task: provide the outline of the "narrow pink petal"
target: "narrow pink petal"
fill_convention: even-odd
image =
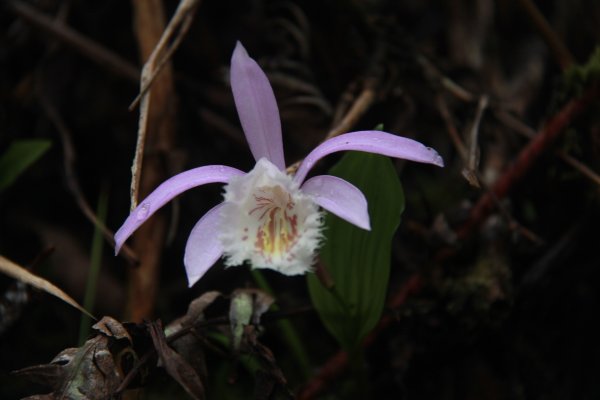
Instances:
[[[193,286],[220,257],[223,253],[223,249],[218,235],[221,221],[220,212],[223,202],[210,210],[198,221],[192,230],[186,244],[184,259],[184,263],[188,280],[189,286]]]
[[[296,173],[294,180],[301,183],[305,178],[308,172],[316,163],[320,159],[329,154],[340,151],[353,150],[380,154],[392,157],[405,159],[418,162],[433,164],[442,167],[443,165],[443,160],[439,154],[434,150],[414,140],[379,131],[358,131],[344,134],[325,141],[314,149],[303,161]]]
[[[367,201],[362,192],[352,184],[338,177],[326,175],[321,175],[308,179],[301,187],[302,192],[313,196],[314,200],[318,205],[345,220],[365,230],[370,230],[370,222]]]
[[[230,78],[234,99],[241,123],[252,153],[256,161],[263,157],[268,159],[281,170],[285,170],[285,165],[282,140],[281,125],[277,103],[271,86],[265,74],[256,62],[249,57],[244,47],[238,41],[232,56],[231,63]]]
[[[183,192],[194,187],[206,184],[219,182],[226,183],[233,177],[243,175],[242,171],[226,166],[212,165],[214,166],[204,166],[186,171],[172,177],[161,184],[146,198],[131,213],[124,223],[115,234],[115,250],[117,254],[121,247],[128,237],[151,216],[160,208],[169,201]]]

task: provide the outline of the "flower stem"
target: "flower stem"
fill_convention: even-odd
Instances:
[[[97,210],[98,222],[95,226],[92,242],[90,261],[90,266],[87,279],[83,305],[86,310],[92,312],[94,305],[96,294],[97,283],[102,257],[102,251],[104,242],[103,238],[102,227],[105,223],[108,205],[108,190],[104,184],[99,195]],[[88,315],[82,314],[79,333],[79,344],[83,345],[89,335],[91,319]]]
[[[294,356],[294,358],[299,365],[303,378],[308,379],[311,375],[311,364],[307,355],[308,353],[304,347],[302,342],[293,325],[289,319],[280,319],[276,324],[282,335],[284,340]],[[274,296],[273,292],[269,284],[261,272],[253,268],[252,273],[253,278],[260,289],[272,296]],[[279,308],[275,303],[272,306],[273,311],[277,311]]]

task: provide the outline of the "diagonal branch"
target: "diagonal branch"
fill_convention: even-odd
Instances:
[[[56,109],[46,97],[43,93],[39,93],[38,97],[43,110],[58,132],[63,146],[63,162],[67,187],[73,196],[79,208],[86,218],[93,224],[99,227],[106,241],[114,248],[115,243],[114,238],[114,233],[101,221],[97,217],[89,203],[83,194],[76,175],[74,166],[76,157],[74,147],[71,138],[72,136],[64,121]],[[124,245],[120,254],[132,265],[137,265],[139,262],[139,258],[129,246]]]
[[[583,112],[600,93],[600,88],[592,87],[585,92],[580,98],[570,100],[558,113],[554,115],[530,142],[523,148],[515,161],[504,173],[492,187],[490,191],[483,195],[472,209],[468,221],[457,231],[458,239],[465,239],[480,225],[493,209],[494,203],[494,198],[502,199],[522,177],[527,173],[537,160],[548,148],[577,115]]]

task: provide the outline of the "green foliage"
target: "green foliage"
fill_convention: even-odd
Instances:
[[[583,88],[587,87],[594,82],[598,81],[600,78],[600,47],[597,47],[585,64],[577,64],[568,69],[565,73],[564,78],[567,91],[573,91],[577,94],[581,93]]]
[[[233,346],[236,351],[239,351],[245,326],[249,325],[253,314],[253,303],[252,296],[248,293],[244,292],[240,292],[232,298],[230,308],[230,321],[233,338]]]
[[[281,319],[276,322],[276,325],[287,347],[293,356],[294,362],[297,364],[299,372],[303,375],[304,379],[308,379],[311,374],[311,368],[308,353],[299,334],[292,323],[289,319]],[[258,287],[267,294],[274,297],[274,293],[269,284],[259,269],[252,269],[251,273]],[[271,307],[271,311],[280,311],[278,306],[275,302]]]
[[[384,306],[389,278],[391,245],[393,235],[399,224],[404,207],[404,197],[401,185],[396,172],[389,158],[372,154],[357,152],[349,152],[331,169],[330,173],[351,182],[362,191],[368,200],[372,231],[365,231],[331,214],[326,215],[326,241],[320,253],[321,261],[333,279],[334,287],[329,289],[323,286],[315,274],[308,275],[308,287],[312,301],[324,324],[345,350],[352,351],[375,325],[380,318]]]
[[[0,157],[0,190],[3,190],[10,186],[25,170],[42,156],[51,146],[51,142],[47,140],[31,139],[23,140],[13,141],[5,152]]]
[[[93,313],[96,296],[97,282],[99,277],[102,260],[102,254],[104,243],[101,224],[105,224],[108,211],[108,189],[104,186],[101,191],[98,201],[97,212],[98,220],[100,224],[96,224],[95,227],[91,246],[90,265],[86,282],[86,288],[84,294],[84,300],[83,307],[87,310]],[[80,325],[79,338],[79,346],[83,345],[87,339],[90,331],[91,318],[83,313]]]

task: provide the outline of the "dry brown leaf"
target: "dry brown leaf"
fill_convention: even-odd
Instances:
[[[24,376],[31,382],[37,383],[53,390],[52,394],[33,396],[29,398],[72,400],[101,400],[111,398],[123,380],[126,373],[123,366],[128,363],[124,358],[136,359],[132,346],[131,335],[121,323],[110,317],[105,317],[93,327],[98,335],[86,341],[82,347],[65,349],[61,352],[48,364],[29,367],[13,372],[15,375]]]
[[[125,327],[118,321],[113,318],[108,316],[104,316],[99,322],[92,326],[93,329],[105,335],[105,336],[112,337],[118,340],[123,339],[129,340],[127,341],[131,343],[133,342],[131,336]]]
[[[44,291],[64,301],[94,319],[97,319],[87,311],[68,295],[60,289],[48,281],[30,272],[26,269],[4,257],[0,255],[0,271],[11,277]]]
[[[202,339],[199,339],[198,332],[185,334],[174,340],[170,341],[170,346],[185,359],[192,368],[197,372],[201,379],[205,379],[207,375],[207,371],[202,343]],[[201,321],[204,320],[204,310],[214,302],[217,298],[221,296],[221,293],[217,291],[210,291],[202,294],[191,302],[185,315],[168,324],[164,331],[167,337],[177,333],[183,329],[188,328]]]
[[[149,329],[154,345],[162,363],[168,374],[176,380],[186,391],[192,398],[199,400],[205,399],[205,393],[203,384],[201,379],[197,372],[188,363],[183,357],[168,345],[160,322],[155,322],[148,325]]]
[[[203,313],[206,308],[213,303],[216,299],[222,295],[219,291],[210,291],[204,293],[192,301],[189,305],[186,315],[183,316],[169,323],[165,329],[165,335],[170,336],[178,332],[182,329],[190,326],[203,319],[204,318]]]

